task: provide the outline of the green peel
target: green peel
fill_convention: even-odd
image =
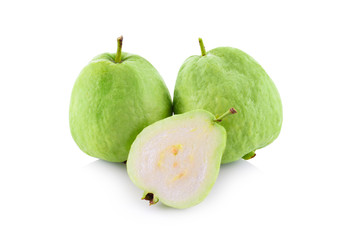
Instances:
[[[221,162],[226,163],[236,161],[242,158],[250,158],[253,152],[270,144],[277,138],[280,132],[283,120],[282,105],[279,93],[274,83],[262,67],[250,56],[239,49],[228,47],[219,47],[206,52],[202,39],[198,38],[201,51],[201,55],[192,56],[185,60],[178,73],[177,80],[175,86],[173,102],[175,114],[181,114],[196,109],[203,109],[208,111],[217,116],[233,105],[240,112],[237,116],[222,122],[227,132],[227,146]]]

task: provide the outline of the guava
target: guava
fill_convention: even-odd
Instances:
[[[183,114],[175,115],[159,121],[145,128],[137,137],[133,143],[130,150],[127,162],[127,171],[130,178],[134,184],[144,191],[143,199],[148,200],[150,204],[154,204],[160,200],[165,205],[176,208],[187,208],[195,205],[201,202],[207,196],[214,184],[218,175],[220,167],[222,155],[226,145],[226,133],[225,128],[217,124],[226,116],[237,112],[232,108],[220,117],[216,118],[210,112],[203,110],[194,110]]]
[[[172,115],[172,104],[169,92],[162,78],[156,69],[146,60],[139,56],[121,51],[123,38],[121,36],[118,40],[118,48],[116,54],[110,53],[104,53],[95,57],[81,72],[76,81],[72,91],[71,98],[69,115],[70,129],[73,138],[82,151],[94,157],[113,162],[122,162],[127,160],[128,152],[133,141],[143,128],[159,120]]]
[[[255,156],[255,150],[262,148],[273,142],[278,136],[280,132],[283,118],[282,111],[282,105],[279,93],[274,83],[261,66],[250,56],[244,52],[236,48],[226,47],[219,47],[206,52],[201,38],[199,40],[202,56],[190,56],[180,68],[175,85],[173,104],[174,104],[174,113],[179,114],[196,109],[204,109],[216,115],[220,113],[233,104],[239,113],[235,118],[230,118],[222,123],[227,132],[227,146],[222,159],[222,163],[227,163],[235,161],[242,158],[249,159]]]

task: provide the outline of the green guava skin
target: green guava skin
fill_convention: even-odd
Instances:
[[[162,78],[158,72],[148,61],[141,57],[136,55],[123,52],[121,56],[121,63],[115,63],[115,54],[105,53],[97,56],[82,70],[75,83],[71,96],[69,116],[71,134],[76,143],[82,151],[91,156],[111,162],[122,162],[126,161],[131,144],[142,129],[151,124],[159,120],[172,115],[172,104],[169,92]]]
[[[229,163],[240,159],[246,155],[253,156],[251,152],[266,146],[275,140],[278,136],[280,132],[283,120],[281,99],[276,87],[271,79],[260,65],[251,57],[239,49],[228,47],[219,47],[209,51],[203,56],[192,56],[187,59],[181,67],[179,71],[175,87],[173,105],[174,103],[174,113],[178,114],[197,109],[204,109],[211,112],[216,116],[224,112],[227,108],[234,107],[238,113],[234,118],[225,119],[221,124],[227,130],[227,144],[225,152],[222,159],[222,163]]]

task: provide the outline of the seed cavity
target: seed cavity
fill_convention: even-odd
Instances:
[[[193,155],[190,155],[189,158],[190,163],[193,163],[194,159]]]
[[[180,144],[176,144],[178,145],[173,145],[171,149],[171,152],[174,153],[172,154],[176,156],[178,154],[179,150],[180,150],[184,147]]]
[[[175,176],[172,180],[172,182],[178,180],[183,177],[187,174],[187,170],[184,171]]]
[[[161,151],[159,159],[157,163],[157,166],[160,167],[163,165],[164,161],[164,153],[162,152]]]

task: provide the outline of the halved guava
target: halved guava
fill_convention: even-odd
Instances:
[[[137,137],[131,147],[127,162],[127,171],[129,176],[135,185],[144,190],[144,194],[143,199],[149,200],[152,205],[159,200],[164,204],[176,208],[185,208],[193,206],[199,203],[207,196],[214,184],[218,175],[220,167],[222,155],[224,151],[226,143],[226,132],[224,128],[218,124],[222,119],[217,119],[210,112],[203,110],[196,110],[182,114],[176,115],[159,121],[145,128]]]

